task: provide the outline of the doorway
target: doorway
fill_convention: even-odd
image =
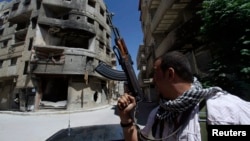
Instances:
[[[66,108],[67,103],[68,87],[68,79],[64,77],[44,77],[40,80],[42,80],[42,94],[43,94],[41,99],[40,108]]]

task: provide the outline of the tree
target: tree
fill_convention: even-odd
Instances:
[[[250,0],[204,0],[202,4],[202,9],[198,13],[202,18],[202,25],[200,29],[201,34],[206,43],[213,44],[212,55],[213,53],[213,60],[211,64],[208,77],[202,78],[207,82],[203,85],[209,86],[213,85],[217,85],[228,91],[241,97],[247,100],[250,100],[250,47]]]

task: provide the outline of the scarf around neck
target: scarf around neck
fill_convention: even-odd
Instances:
[[[217,92],[222,91],[222,89],[218,87],[212,87],[204,89],[202,87],[200,83],[197,79],[198,78],[194,78],[194,82],[192,84],[191,88],[178,97],[174,100],[168,100],[161,98],[160,101],[160,106],[158,110],[155,118],[158,120],[162,120],[164,119],[168,122],[173,122],[175,118],[176,118],[183,112],[195,106],[196,105],[205,97],[216,94]]]
[[[160,131],[158,136],[162,138],[164,127],[164,121],[168,122],[169,124],[171,123],[175,123],[175,120],[180,114],[185,113],[185,117],[188,113],[186,112],[191,112],[192,108],[198,104],[203,98],[214,95],[218,92],[222,92],[223,91],[221,88],[217,87],[212,87],[204,89],[203,89],[201,84],[197,79],[195,76],[192,84],[190,89],[185,92],[180,96],[173,100],[168,100],[161,98],[160,97],[159,108],[155,116],[155,120],[153,125],[152,128],[152,134],[155,138],[156,136],[157,127],[159,126]]]

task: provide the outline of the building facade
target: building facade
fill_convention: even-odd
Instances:
[[[10,3],[2,2],[0,6],[0,102],[0,110],[9,110],[34,111],[51,108],[53,109],[80,110],[101,106],[109,103],[113,94],[117,93],[116,82],[106,79],[94,71],[95,67],[102,61],[115,68],[116,64],[116,58],[111,48],[111,30],[106,15],[107,10],[103,0],[12,0]]]
[[[207,65],[210,60],[211,56],[209,49],[209,45],[203,45],[196,41],[194,33],[199,31],[201,20],[196,13],[201,7],[202,0],[139,0],[139,10],[141,14],[140,17],[141,25],[144,37],[143,38],[143,45],[140,45],[137,56],[137,67],[139,71],[139,80],[142,87],[147,98],[153,101],[157,101],[157,97],[154,91],[154,85],[152,84],[153,76],[152,72],[153,68],[153,62],[156,57],[158,57],[166,52],[173,50],[177,50],[183,52],[189,59],[191,63],[193,72],[196,75],[203,76],[207,74],[205,73],[208,69],[208,65]]]

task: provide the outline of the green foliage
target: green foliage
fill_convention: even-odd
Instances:
[[[204,0],[202,4],[202,9],[198,13],[202,18],[203,23],[200,29],[201,35],[205,38],[207,42],[215,44],[212,50],[213,57],[213,61],[211,64],[210,74],[208,78],[204,78],[205,82],[204,85],[207,86],[213,85],[217,85],[228,91],[229,91],[247,99],[249,98],[250,86],[250,47],[250,0]]]

